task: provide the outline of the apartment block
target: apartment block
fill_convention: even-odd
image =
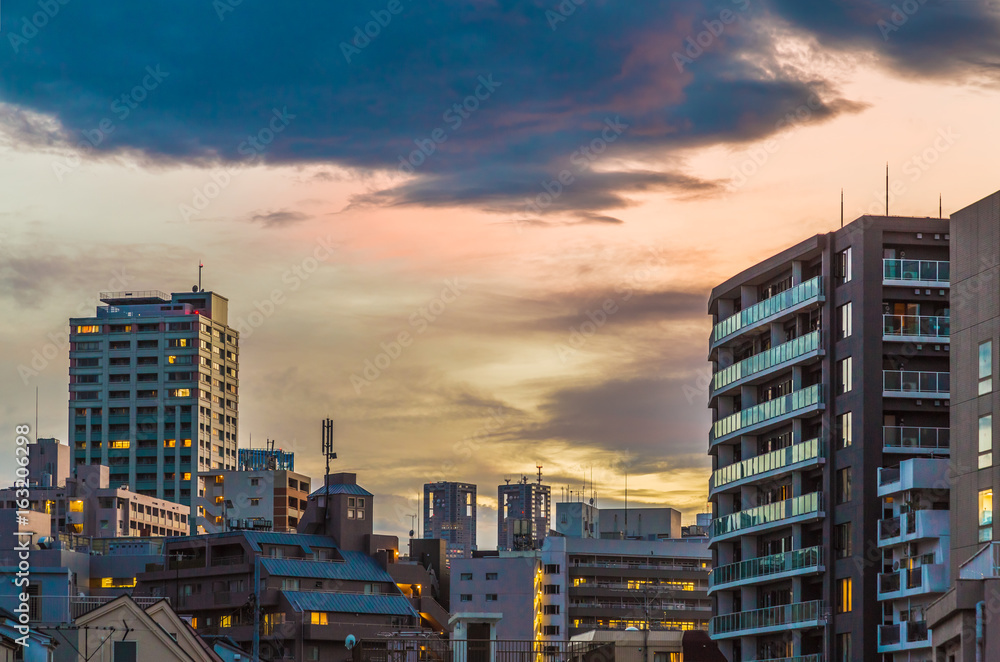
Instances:
[[[204,473],[205,495],[196,501],[203,513],[202,526],[209,533],[246,528],[284,532],[295,532],[307,506],[311,479],[304,475],[288,470],[248,470],[226,471],[215,470]]]
[[[170,501],[140,494],[117,485],[111,485],[109,468],[101,465],[80,465],[74,478],[69,475],[69,448],[55,439],[40,439],[37,443],[29,445],[29,467],[32,476],[42,476],[39,483],[32,482],[28,490],[27,509],[44,514],[48,521],[48,532],[54,539],[63,534],[103,538],[130,536],[162,536],[185,535],[189,532],[189,509]],[[0,490],[0,506],[13,509],[18,506],[17,490],[12,487]]]
[[[925,610],[948,580],[941,575],[950,562],[947,534],[947,496],[936,485],[949,454],[950,232],[946,219],[864,216],[834,232],[816,235],[738,274],[713,290],[708,309],[714,320],[708,347],[713,370],[709,398],[713,422],[708,445],[714,468],[710,481],[713,616],[710,632],[729,660],[792,660],[921,659],[931,653]]]
[[[477,490],[476,485],[464,483],[443,481],[424,485],[423,538],[440,539],[447,541],[449,558],[470,558],[476,549],[477,513],[476,506]]]
[[[528,476],[521,476],[518,482],[498,486],[498,549],[517,551],[540,549],[549,531],[551,511],[551,487],[541,483],[541,470],[539,469],[538,482],[529,482]]]
[[[213,292],[165,293],[157,291],[103,292],[95,317],[70,319],[69,425],[74,465],[101,464],[111,467],[111,484],[125,485],[140,494],[171,500],[192,508],[191,521],[198,515],[193,502],[206,491],[202,472],[236,468],[238,429],[238,333],[228,325],[228,300]]]
[[[951,410],[952,472],[946,484],[950,487],[951,583],[949,590],[929,607],[927,620],[932,632],[934,661],[959,662],[1000,659],[1000,632],[995,626],[1000,599],[1000,526],[994,520],[993,494],[1000,485],[1000,458],[996,433],[1000,412],[1000,383],[997,379],[1000,331],[1000,192],[995,193],[951,215],[952,309],[952,395]]]
[[[474,558],[452,559],[451,605],[452,639],[482,641],[499,639],[506,640],[536,641],[542,638],[542,580],[541,551],[532,550],[521,552],[499,551],[477,553]]]

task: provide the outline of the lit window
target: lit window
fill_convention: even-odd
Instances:
[[[978,466],[980,469],[992,466],[992,415],[979,416],[978,435],[979,455]]]
[[[983,395],[992,391],[992,340],[979,344],[979,395]]]
[[[81,334],[99,333],[102,328],[98,325],[85,325],[81,326],[76,326],[76,333]]]
[[[184,439],[183,442],[183,446],[186,447],[191,447],[192,443],[191,439]]]
[[[178,357],[175,355],[171,355],[167,357],[167,362],[170,364],[174,364],[177,360]]]
[[[852,303],[849,302],[837,308],[839,339],[850,337],[853,331],[852,310]]]
[[[176,443],[177,442],[173,439],[167,439],[169,440],[164,440],[164,447],[167,448],[171,448],[175,447]]]
[[[852,421],[852,412],[846,412],[836,418],[836,429],[838,444],[839,448],[845,448],[851,446],[853,442]]]
[[[190,481],[191,479],[191,473],[187,472],[184,472],[182,476],[182,480],[186,481]]]
[[[70,502],[69,512],[83,512],[83,500],[74,500]]]
[[[992,502],[993,493],[992,489],[983,490],[978,493],[979,523],[979,542],[989,542],[992,538],[992,515],[993,511]]]
[[[851,578],[844,578],[837,581],[837,613],[846,613],[852,611],[852,585],[853,583]]]
[[[837,381],[838,394],[843,394],[851,391],[853,386],[853,357],[848,357],[838,362]]]
[[[178,389],[174,389],[170,391],[170,397],[191,397],[191,388],[180,388]]]
[[[315,612],[311,612],[310,620],[311,624],[316,625],[328,625],[328,616],[327,612]]]
[[[223,615],[225,616],[220,616],[219,621],[219,627],[232,627],[232,615]]]
[[[348,509],[347,512],[347,518],[350,519],[355,519],[356,510],[352,509]]]
[[[128,449],[130,446],[130,441],[126,440],[116,440],[109,443],[109,448],[114,449]]]

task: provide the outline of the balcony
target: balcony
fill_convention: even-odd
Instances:
[[[883,370],[883,397],[892,397],[950,399],[950,372]]]
[[[878,475],[878,497],[885,497],[913,490],[931,489],[936,490],[950,490],[949,471],[949,460],[944,458],[912,458],[904,461],[898,466],[889,468],[880,468]]]
[[[950,317],[945,316],[883,315],[883,341],[912,342],[933,344],[950,342]]]
[[[891,573],[886,573],[879,575],[878,593],[877,599],[881,601],[915,597],[946,592],[949,587],[949,574],[948,567],[944,564],[928,564],[910,570],[905,568]]]
[[[710,536],[714,542],[738,535],[743,535],[781,526],[823,518],[823,493],[816,492],[804,495],[729,514],[712,520],[710,530]]]
[[[950,454],[950,428],[892,426],[883,426],[883,451],[888,453],[927,454]]]
[[[948,287],[950,282],[950,262],[946,261],[895,259],[883,259],[883,284],[888,285],[897,285],[913,287]]]
[[[799,550],[756,558],[714,568],[710,574],[710,593],[720,588],[735,588],[740,586],[782,579],[789,577],[824,571],[823,548],[817,546]]]
[[[781,314],[789,313],[825,299],[822,294],[822,278],[818,276],[738,312],[715,325],[712,335],[712,344],[713,348],[739,332],[766,322],[775,321]]]
[[[777,424],[794,416],[811,411],[817,411],[824,406],[822,387],[819,383],[786,395],[761,403],[720,419],[713,424],[710,443],[717,443],[737,434],[746,434],[767,426]]]
[[[819,652],[814,654],[779,658],[769,658],[765,660],[761,660],[758,662],[823,662],[823,656]]]
[[[931,643],[930,632],[925,621],[909,621],[898,624],[879,626],[878,635],[878,653],[892,653],[930,647]]]
[[[782,473],[818,465],[825,461],[825,445],[818,439],[813,439],[740,461],[716,470],[711,477],[711,493],[723,487],[736,487],[757,480],[769,478]]]
[[[917,510],[891,518],[879,520],[879,547],[891,547],[907,542],[937,538],[949,530],[949,510]]]
[[[712,385],[713,397],[721,389],[735,385],[752,376],[761,376],[787,366],[795,361],[822,355],[820,347],[821,340],[820,331],[816,330],[745,359],[719,371],[713,375]]]
[[[826,616],[823,601],[812,601],[720,615],[711,619],[709,632],[712,639],[732,638],[751,635],[758,635],[781,631],[819,627],[825,624]]]

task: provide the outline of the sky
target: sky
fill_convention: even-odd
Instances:
[[[591,478],[599,506],[620,506],[628,472],[629,504],[678,507],[687,523],[706,508],[708,478],[707,297],[712,286],[788,245],[839,226],[842,188],[847,220],[884,210],[885,166],[890,166],[890,214],[925,216],[947,215],[999,189],[993,156],[1000,151],[1000,3],[981,0],[708,0],[703,2],[579,0],[382,0],[274,5],[227,0],[84,3],[80,0],[5,0],[0,7],[0,303],[0,451],[13,453],[15,424],[33,423],[38,392],[38,435],[67,439],[68,317],[92,314],[100,291],[129,289],[190,290],[204,261],[203,286],[230,299],[230,324],[241,331],[240,447],[270,439],[296,454],[296,469],[319,479],[321,420],[336,419],[337,470],[352,471],[375,496],[375,530],[406,537],[423,482],[454,479],[479,485],[479,547],[495,546],[496,485],[541,469],[556,498]],[[13,480],[12,463],[0,461],[0,483]]]

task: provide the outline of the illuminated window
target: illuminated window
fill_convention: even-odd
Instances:
[[[172,439],[166,439],[168,440],[164,440],[164,447],[167,448],[172,448],[176,446],[176,440]]]
[[[217,475],[215,478],[215,482],[218,483],[223,483],[225,478],[221,475]],[[187,443],[184,445],[190,445],[190,440],[186,440]]]
[[[128,449],[130,446],[130,441],[126,440],[116,440],[109,443],[109,448],[114,449]]]
[[[191,388],[180,388],[178,389],[173,389],[169,392],[171,397],[191,397]]]
[[[184,439],[183,442],[183,446],[186,447],[190,447],[191,445],[191,439]]]
[[[101,588],[132,588],[136,586],[137,582],[136,578],[102,578],[100,581]]]
[[[851,391],[853,387],[853,357],[848,357],[837,362],[837,393],[840,394],[846,393]]]
[[[99,333],[102,328],[98,325],[85,325],[81,326],[76,326],[76,333],[81,334]]]
[[[83,500],[76,500],[70,501],[69,512],[83,512]]]
[[[190,481],[191,479],[191,473],[187,472],[184,472],[182,476],[182,480],[186,481]]]
[[[848,302],[837,309],[838,325],[838,338],[846,338],[851,336],[853,331],[852,316],[852,303]]]
[[[852,420],[852,412],[847,412],[836,417],[836,429],[838,445],[839,448],[845,448],[851,446],[853,443]]]
[[[328,616],[327,612],[317,612],[315,611],[310,613],[310,623],[314,625],[328,625]]]
[[[219,621],[219,627],[232,627],[232,615],[223,615],[225,616],[220,616]]]
[[[168,364],[174,364],[177,360],[178,357],[175,355],[171,355],[167,357],[167,360]]]
[[[837,581],[837,613],[846,613],[852,611],[852,589],[853,583],[851,578],[844,578]]]
[[[993,489],[979,491],[978,496],[979,518],[979,542],[989,542],[992,538],[992,519],[993,509],[992,505]]]

